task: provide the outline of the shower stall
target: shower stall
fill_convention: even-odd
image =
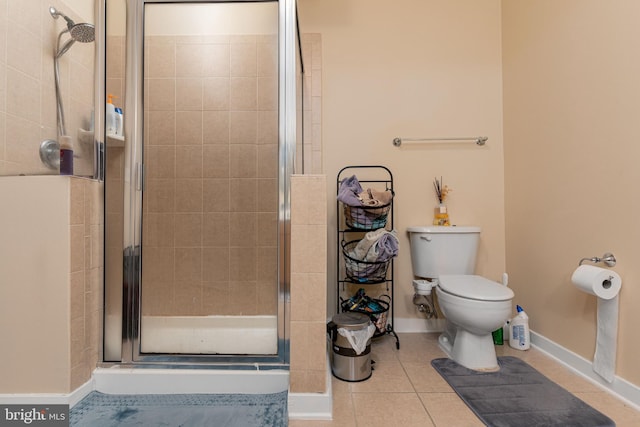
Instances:
[[[303,69],[293,1],[105,0],[105,91],[124,112],[124,135],[105,135],[105,262],[104,366],[233,368],[243,370],[288,369],[288,331],[290,176],[294,173],[296,143],[301,139],[301,74]]]

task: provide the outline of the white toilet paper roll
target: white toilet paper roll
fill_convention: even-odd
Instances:
[[[578,289],[606,300],[614,298],[619,292],[621,288],[621,277],[615,272],[610,270],[588,265],[580,265],[574,272],[572,276],[572,282]]]
[[[593,363],[593,370],[611,384],[615,378],[615,364],[617,344],[617,334],[619,297],[617,296],[609,300],[598,298],[598,304],[596,346]]]
[[[617,344],[617,331],[619,299],[618,295],[621,288],[621,277],[613,271],[589,265],[578,266],[572,276],[572,282],[578,289],[598,297],[596,347],[593,365],[593,370],[607,381],[612,383],[615,378],[615,364]]]

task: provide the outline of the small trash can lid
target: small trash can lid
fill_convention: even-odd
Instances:
[[[371,321],[369,317],[365,314],[353,312],[345,312],[334,315],[332,319],[333,323],[335,323],[338,328],[344,328],[354,330],[362,329],[367,327]]]

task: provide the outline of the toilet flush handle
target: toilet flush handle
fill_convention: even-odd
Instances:
[[[430,242],[432,239],[432,237],[430,236],[420,236],[420,239]]]

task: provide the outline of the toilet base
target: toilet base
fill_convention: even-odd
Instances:
[[[469,369],[481,371],[495,371],[499,370],[495,349],[491,333],[484,335],[477,335],[465,330],[449,324],[444,332],[438,339],[440,348],[447,354],[447,356],[459,364]]]

